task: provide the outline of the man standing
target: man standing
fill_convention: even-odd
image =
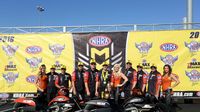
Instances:
[[[84,66],[82,62],[78,62],[78,67],[72,74],[72,82],[73,94],[77,96],[80,101],[84,101],[85,97],[85,89],[84,80],[84,76],[85,70],[84,72],[83,66]]]
[[[58,89],[64,88],[67,89],[67,95],[65,96],[69,96],[69,91],[71,87],[69,87],[69,85],[71,81],[71,77],[69,73],[66,73],[66,66],[62,65],[64,66],[61,66],[61,72],[57,78],[56,79],[55,84]]]
[[[96,90],[95,92],[96,88],[97,82],[96,78],[98,74],[98,70],[96,68],[96,61],[93,59],[91,59],[90,64],[90,68],[85,72],[84,77],[84,81],[86,89],[87,96],[92,99],[93,98],[95,97],[95,94]]]
[[[125,73],[125,75],[128,79],[128,80],[124,87],[125,97],[125,98],[129,98],[132,94],[132,90],[135,88],[137,81],[137,74],[136,70],[132,68],[132,64],[131,61],[129,61],[126,63],[126,67],[124,75]]]
[[[146,91],[147,77],[146,73],[143,71],[143,66],[139,64],[137,66],[137,80],[136,89],[137,89],[144,94],[145,94]]]
[[[162,78],[161,74],[157,71],[157,67],[154,65],[151,66],[151,71],[149,75],[148,84],[148,92],[149,94],[154,96],[158,99],[160,91],[161,84]]]
[[[111,88],[110,85],[111,77],[111,73],[108,69],[108,64],[105,62],[104,61],[103,67],[101,71],[99,71],[97,78],[96,90],[95,95],[97,96],[101,96],[99,97],[103,99],[106,91],[108,92],[112,91],[109,89]]]
[[[55,81],[58,75],[59,74],[55,72],[55,67],[53,64],[50,69],[50,71],[51,72],[47,73],[48,80],[47,81],[47,102],[49,102],[55,97],[57,93],[57,89],[55,85]]]

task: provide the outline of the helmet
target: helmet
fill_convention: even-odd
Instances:
[[[66,71],[66,67],[67,66],[63,65],[62,64],[61,69],[65,69]]]
[[[96,64],[96,61],[93,59],[91,59],[90,62],[90,64],[94,64],[92,63]]]
[[[65,88],[61,88],[58,92],[58,96],[63,96],[67,95],[67,89]]]
[[[83,66],[84,64],[82,62],[78,62],[78,66]]]

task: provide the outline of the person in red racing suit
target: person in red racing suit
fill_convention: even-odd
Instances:
[[[137,74],[136,70],[132,68],[132,64],[131,61],[128,61],[126,64],[126,69],[124,73],[125,75],[128,79],[128,80],[123,88],[123,90],[125,93],[125,99],[129,98],[132,94],[132,90],[135,88],[137,81]]]
[[[95,97],[96,87],[98,83],[97,82],[98,70],[96,68],[96,63],[94,59],[91,59],[90,64],[90,68],[85,72],[84,77],[84,82],[85,84],[87,97],[90,99],[93,99]]]
[[[148,82],[148,91],[147,92],[153,96],[154,96],[158,99],[160,92],[161,86],[162,78],[161,74],[157,71],[157,67],[154,65],[151,66],[151,71],[149,75]]]
[[[68,73],[66,73],[66,66],[62,65],[64,66],[61,66],[61,72],[56,79],[55,84],[58,89],[65,88],[67,89],[67,93],[66,95],[68,98],[69,94],[69,91],[71,87],[69,87],[69,85],[71,81],[71,75]]]
[[[84,66],[82,62],[78,62],[78,69],[75,70],[72,74],[72,84],[73,94],[77,96],[79,100],[80,102],[81,100],[81,102],[85,100],[85,91],[84,78],[85,70],[84,72],[83,66]]]
[[[139,64],[137,66],[137,80],[136,89],[138,89],[141,93],[142,91],[141,96],[143,94],[144,95],[146,91],[147,78],[147,74],[143,71],[143,66]]]

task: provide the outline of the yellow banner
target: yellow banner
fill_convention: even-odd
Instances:
[[[24,34],[4,35],[0,35],[0,58],[1,56],[0,65],[0,71],[1,75],[0,80],[0,93],[7,92],[5,93],[18,92],[36,92],[36,89],[34,84],[33,83],[37,74],[39,65],[41,64],[46,64],[47,68],[47,72],[49,72],[52,65],[55,65],[58,73],[62,64],[66,65],[67,69],[67,72],[72,73],[72,72],[74,68],[74,52],[72,34],[66,33],[52,33],[50,34]]]
[[[173,90],[178,91],[200,91],[200,51],[199,53],[200,47],[200,33],[199,35],[200,30],[183,30],[179,31],[157,31],[135,32],[129,32],[128,36],[126,54],[127,52],[127,60],[131,60],[133,63],[134,68],[139,63],[143,65],[146,72],[150,72],[150,67],[153,63],[154,64],[158,67],[158,70],[162,75],[163,71],[163,67],[166,63],[167,64],[171,65],[173,69],[173,73],[177,74],[178,75],[180,80],[180,84]]]

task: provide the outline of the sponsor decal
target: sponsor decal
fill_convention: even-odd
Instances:
[[[26,98],[30,97],[34,97],[35,96],[34,93],[14,93],[13,96],[13,98],[26,97]]]
[[[38,65],[42,62],[42,58],[32,57],[33,58],[28,59],[30,58],[26,58],[26,62],[30,65],[30,69],[31,67],[34,72],[38,67]]]
[[[4,74],[3,72],[3,78],[5,79],[8,84],[8,86],[12,86],[15,82],[18,77],[19,77],[19,73],[7,72],[9,73]]]
[[[0,96],[0,98],[5,99],[9,97],[9,94],[5,93],[1,93]]]
[[[200,97],[200,91],[195,94],[199,97]]]
[[[174,51],[178,49],[178,45],[177,45],[173,43],[163,43],[165,44],[160,45],[160,49],[163,51],[167,52],[171,52]]]
[[[49,48],[53,53],[53,55],[58,56],[60,56],[62,52],[65,48],[65,45],[57,44],[50,45],[49,43]]]
[[[143,59],[142,62],[143,69],[150,69],[151,64],[149,62],[148,63],[146,59]]]
[[[140,43],[135,43],[135,46],[139,51],[142,55],[143,56],[147,55],[150,49],[150,47],[151,49],[153,44],[152,43],[142,42]]]
[[[89,40],[89,44],[92,46],[99,47],[103,47],[108,45],[112,42],[110,38],[106,36],[102,35],[97,35],[99,36],[92,36]]]
[[[188,76],[192,82],[195,82],[200,81],[200,72],[196,70],[193,70],[189,72],[187,71],[185,71],[186,76]]]
[[[200,47],[200,43],[196,41],[192,41],[189,43],[185,42],[185,47],[187,47],[189,49],[191,53],[198,52]]]
[[[191,59],[193,60],[187,64],[187,68],[190,69],[200,68],[200,62],[198,61],[194,58],[195,59]]]
[[[0,36],[0,42],[14,42],[14,36]]]
[[[10,58],[14,56],[16,52],[19,47],[18,46],[10,45],[4,46],[3,44],[2,48],[5,52],[8,57]]]
[[[125,54],[126,42],[127,36],[127,32],[116,32],[112,33],[74,33],[73,35],[75,54],[75,59],[77,60],[75,63],[76,66],[78,61],[84,63],[84,69],[88,69],[90,65],[90,60],[93,59],[95,60],[97,65],[96,64],[97,69],[101,69],[104,62],[108,63],[110,66],[111,69],[115,64],[119,64],[123,66],[124,66],[126,61],[125,60],[126,55]]]
[[[13,61],[9,61],[8,65],[6,65],[4,71],[17,71],[16,65],[15,65]]]
[[[180,97],[193,97],[194,95],[194,93],[192,92],[174,92],[173,96]]]
[[[42,52],[42,48],[39,46],[30,46],[26,48],[26,52],[30,54],[37,54],[41,52]]]
[[[178,60],[178,56],[174,57],[171,55],[166,55],[165,57],[161,56],[160,57],[161,61],[162,61],[166,64],[171,65],[169,66],[173,66],[176,61]]]
[[[26,77],[26,81],[30,83],[35,83],[37,76],[35,75],[30,75]]]
[[[56,67],[56,71],[59,72],[61,70],[61,66],[63,66],[63,64],[62,64],[58,61],[56,61],[54,65]]]

